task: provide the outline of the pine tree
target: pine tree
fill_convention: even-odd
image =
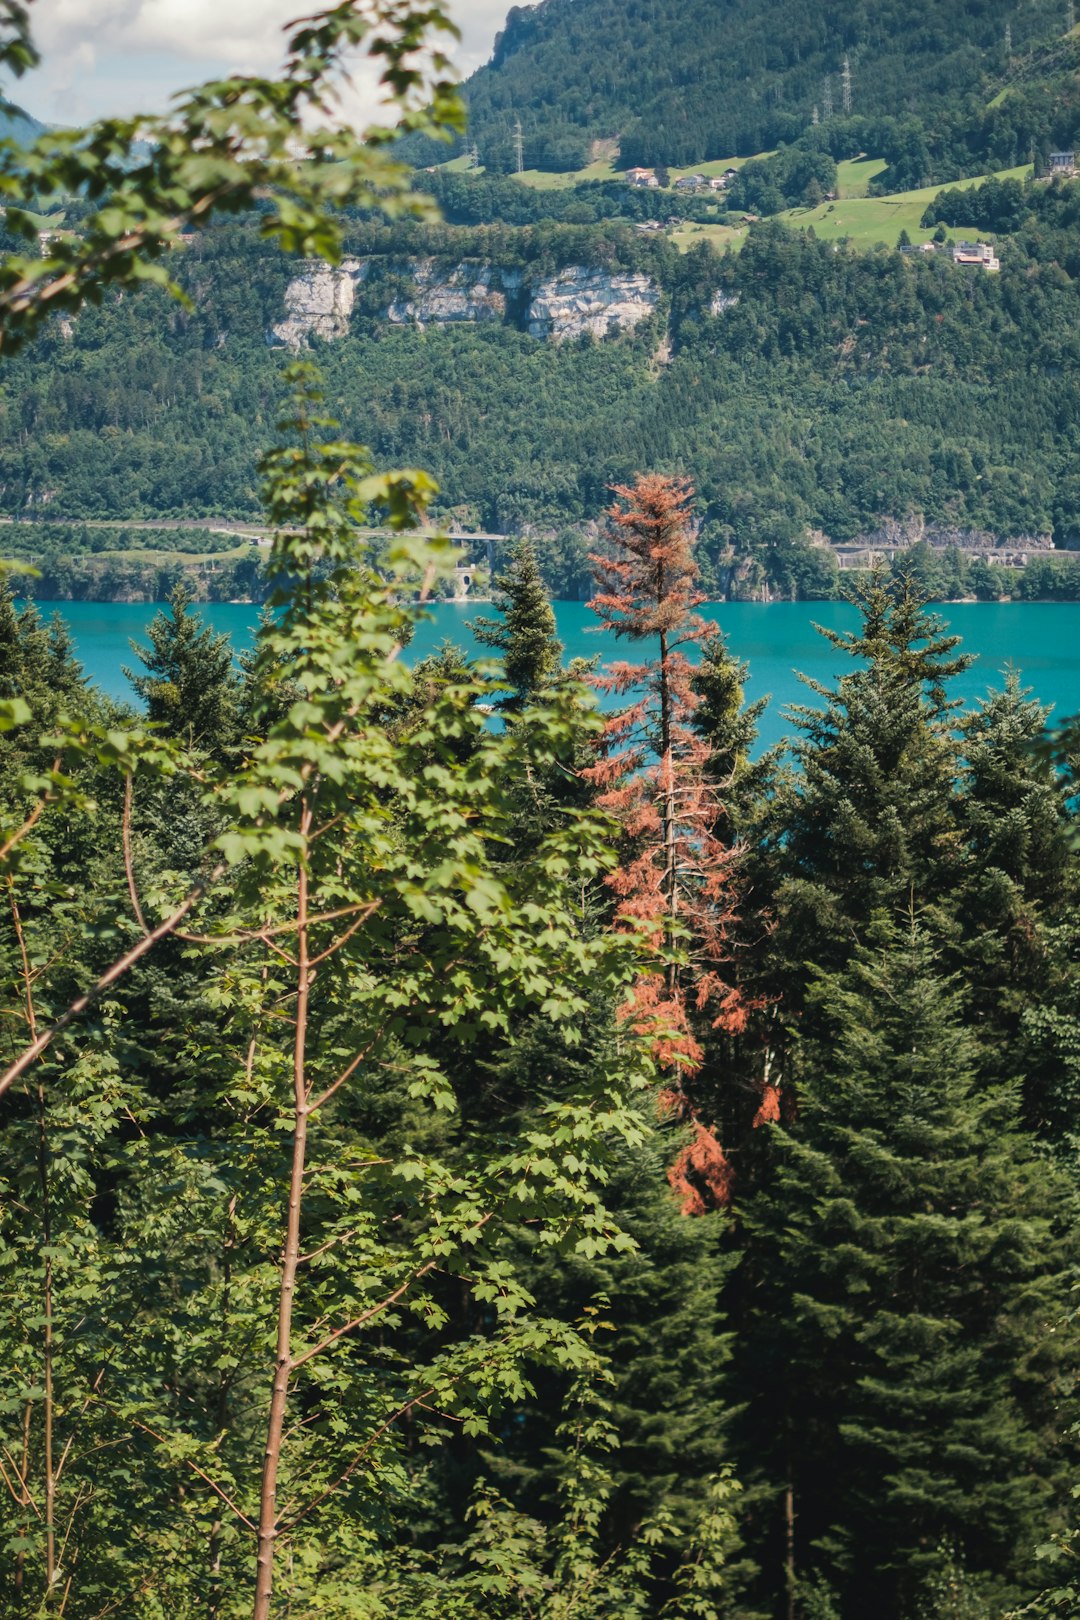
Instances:
[[[1017,1042],[1025,1016],[1040,1008],[1051,1012],[1076,999],[1076,972],[1072,949],[1061,950],[1062,931],[1071,932],[1076,878],[1071,852],[1072,832],[1068,785],[1040,745],[1049,712],[1020,687],[1018,675],[1010,673],[1003,688],[979,703],[961,725],[962,772],[959,805],[967,849],[955,901],[962,933],[957,962],[971,988],[971,1015],[988,1061],[1004,1074],[1017,1065]],[[1026,1089],[1029,1118],[1043,1128],[1052,1120],[1064,1124],[1056,1088],[1046,1073],[1029,1075]]]
[[[185,738],[192,744],[217,754],[227,749],[235,739],[239,688],[229,636],[204,626],[200,615],[191,609],[192,596],[183,582],[169,595],[169,613],[159,612],[146,631],[152,646],[148,652],[132,641],[132,647],[147,673],[123,672],[146,705],[149,720],[164,727],[167,734]]]
[[[692,489],[685,481],[650,474],[615,490],[617,501],[608,511],[608,553],[594,557],[598,589],[589,606],[617,637],[656,645],[656,656],[641,662],[613,662],[595,682],[601,690],[633,696],[630,705],[610,717],[605,726],[600,760],[586,773],[599,791],[599,803],[618,817],[627,835],[627,853],[610,881],[617,899],[616,918],[665,945],[674,939],[686,947],[686,964],[670,959],[664,972],[646,975],[638,987],[636,1017],[670,1033],[659,1046],[660,1059],[685,1077],[699,1067],[705,1052],[694,1024],[730,1029],[743,1026],[747,1010],[727,971],[730,961],[729,931],[735,914],[735,855],[713,832],[722,815],[720,799],[706,772],[710,748],[691,726],[698,700],[692,686],[693,668],[683,648],[701,645],[717,632],[694,611],[702,601],[693,554]]]
[[[70,634],[57,614],[48,626],[44,625],[32,601],[17,609],[10,583],[0,575],[0,698],[21,697],[29,704],[34,716],[34,730],[39,737],[63,709],[73,713],[88,706],[97,709],[100,701],[87,695],[85,676],[73,653]],[[19,749],[29,746],[28,730],[19,737]],[[4,749],[13,746],[9,738]]]
[[[735,842],[755,821],[781,750],[777,747],[754,759],[759,720],[769,701],[766,696],[747,704],[744,691],[750,667],[732,654],[723,636],[718,634],[702,643],[701,660],[693,672],[690,683],[697,703],[691,722],[695,732],[708,744],[709,754],[706,771],[721,795],[722,818],[714,830],[729,842]]]
[[[1076,1349],[1074,1333],[1062,1328],[1076,1243],[1061,1236],[1070,1201],[1066,1182],[1020,1131],[1016,1083],[989,1085],[980,1076],[961,989],[943,973],[924,932],[912,922],[905,930],[882,925],[840,972],[818,975],[813,992],[826,1032],[802,1054],[800,1117],[792,1129],[773,1132],[774,1172],[741,1212],[750,1238],[744,1286],[753,1305],[738,1346],[746,1388],[755,1391],[753,1448],[771,1473],[777,1514],[785,1486],[792,1494],[798,1575],[816,1567],[843,1596],[842,1613],[900,1620],[914,1614],[919,1591],[953,1548],[992,1613],[1016,1596],[1048,1505],[1061,1498],[1060,1462],[1055,1458],[1059,1377]]]
[[[773,856],[767,834],[775,777],[784,748],[779,744],[755,757],[758,718],[769,700],[744,701],[748,666],[733,656],[721,635],[703,644],[701,661],[691,679],[698,702],[691,724],[708,746],[707,774],[717,787],[719,812],[712,831],[723,844],[739,847],[740,906],[730,926],[731,970],[748,1012],[744,1028],[713,1032],[706,1044],[705,1061],[695,1080],[695,1093],[710,1095],[712,1115],[742,1171],[751,1171],[760,1136],[759,1127],[781,1107],[783,1019],[769,975],[776,881]]]
[[[727,1218],[719,1213],[700,1221],[684,1220],[665,1183],[665,1142],[655,1123],[643,1122],[644,1142],[625,1153],[614,1172],[610,1193],[637,1251],[604,1259],[541,1253],[532,1285],[538,1296],[568,1319],[582,1319],[593,1309],[604,1328],[600,1343],[611,1368],[610,1417],[620,1445],[609,1464],[614,1492],[607,1511],[606,1539],[609,1549],[624,1543],[644,1515],[663,1511],[687,1523],[699,1505],[702,1482],[721,1471],[730,1459],[725,1375],[732,1348],[720,1304],[721,1294],[737,1258],[730,1247]],[[532,1508],[551,1491],[551,1481],[565,1461],[564,1450],[552,1436],[563,1406],[565,1381],[545,1379],[529,1412],[508,1428],[491,1462],[499,1478]]]
[[[948,696],[948,683],[972,661],[956,651],[960,638],[943,634],[940,622],[924,610],[922,598],[909,579],[891,580],[878,572],[858,600],[864,621],[858,633],[822,632],[836,649],[863,666],[840,678],[834,690],[809,680],[807,684],[825,700],[824,708],[794,707],[791,717],[802,734],[793,749],[799,773],[788,777],[776,799],[772,847],[781,882],[777,896],[779,976],[789,1004],[798,1007],[804,962],[840,966],[879,913],[894,918],[908,911],[913,894],[929,925],[949,931],[949,899],[963,859],[963,838],[958,825],[955,786],[959,765],[952,729],[955,704]]]
[[[502,618],[482,617],[473,622],[473,632],[479,642],[496,649],[501,655],[506,679],[513,691],[500,704],[507,709],[521,710],[532,696],[551,684],[560,671],[563,648],[556,634],[556,620],[539,569],[532,540],[524,537],[515,544],[507,570],[496,579],[494,603]]]

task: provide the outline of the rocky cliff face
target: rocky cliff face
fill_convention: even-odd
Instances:
[[[385,318],[396,324],[414,323],[418,325],[505,320],[507,312],[507,296],[520,290],[522,283],[521,273],[513,271],[500,271],[489,265],[462,262],[448,270],[440,269],[434,259],[412,259],[409,269],[417,290],[413,299],[395,299],[386,307]]]
[[[643,274],[614,274],[573,265],[540,282],[533,292],[528,309],[528,329],[532,336],[560,341],[590,334],[599,337],[632,329],[654,312],[660,302],[660,292],[655,282]]]
[[[329,341],[346,336],[355,299],[357,284],[367,276],[368,260],[346,259],[337,267],[321,263],[309,265],[302,274],[289,283],[285,293],[285,318],[271,328],[271,339],[297,350],[312,332]]]
[[[601,338],[634,328],[656,310],[662,294],[654,280],[643,274],[607,272],[575,265],[528,285],[521,272],[467,261],[448,267],[431,258],[413,258],[405,267],[413,292],[391,297],[379,313],[388,323],[417,325],[491,322],[523,319],[526,329],[536,338],[560,341],[590,334]],[[312,333],[330,342],[347,334],[359,284],[370,279],[372,260],[352,258],[335,267],[312,263],[286,287],[284,318],[272,326],[268,340],[298,349]]]

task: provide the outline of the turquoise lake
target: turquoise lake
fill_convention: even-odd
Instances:
[[[1001,683],[1003,671],[1012,664],[1039,699],[1053,706],[1057,719],[1080,711],[1080,604],[942,604],[936,611],[977,658],[972,668],[956,682],[955,694],[970,702]],[[770,696],[760,733],[763,745],[776,741],[790,729],[782,713],[786,704],[815,700],[798,679],[799,672],[827,684],[844,671],[846,660],[814,631],[814,622],[836,629],[855,628],[859,616],[848,603],[718,604],[704,611],[718,622],[734,653],[750,665],[748,697]],[[78,602],[38,603],[43,615],[57,610],[68,623],[86,673],[114,698],[134,698],[121,669],[136,663],[129,640],[139,640],[157,609],[155,605]],[[475,651],[470,621],[492,610],[488,603],[441,603],[429,608],[409,651],[410,659],[426,654],[447,639]],[[594,628],[596,620],[582,603],[556,603],[557,625],[569,656],[610,656],[614,638]],[[215,604],[199,608],[206,621],[231,636],[238,652],[252,643],[259,610],[251,605]]]

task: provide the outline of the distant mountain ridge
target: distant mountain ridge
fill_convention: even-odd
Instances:
[[[11,104],[0,104],[0,139],[12,139],[24,143],[31,142],[44,132],[47,126],[21,109]]]
[[[1008,0],[887,0],[780,0],[770,5],[761,0],[544,0],[536,6],[511,8],[489,61],[466,82],[471,134],[488,169],[509,169],[515,161],[515,125],[520,120],[526,168],[577,168],[595,140],[619,140],[623,163],[687,165],[716,157],[759,152],[798,138],[817,116],[927,117],[966,100],[986,99],[1009,80],[1016,62],[1064,34],[1067,10],[1061,0],[1035,0],[1021,8]]]

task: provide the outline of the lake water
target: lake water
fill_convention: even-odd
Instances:
[[[956,683],[955,694],[969,701],[1000,685],[1004,669],[1013,664],[1040,700],[1053,704],[1056,718],[1080,712],[1080,604],[943,604],[937,611],[978,660]],[[751,666],[747,697],[770,696],[761,728],[763,745],[779,739],[788,729],[781,710],[791,702],[815,701],[797,677],[800,672],[826,684],[845,671],[846,660],[813,630],[814,622],[836,629],[855,628],[859,615],[848,603],[719,604],[705,611],[718,622],[733,652]],[[112,697],[134,699],[121,668],[136,665],[129,640],[139,640],[157,609],[154,604],[38,603],[43,614],[58,610],[69,625],[87,674]],[[476,651],[469,626],[476,617],[493,611],[488,603],[440,603],[429,608],[409,651],[410,659],[425,655],[447,639]],[[582,603],[556,603],[557,625],[569,656],[610,656],[615,644],[609,634],[595,629],[596,619]],[[213,604],[199,608],[207,623],[229,634],[239,652],[252,644],[259,610],[251,605]]]

